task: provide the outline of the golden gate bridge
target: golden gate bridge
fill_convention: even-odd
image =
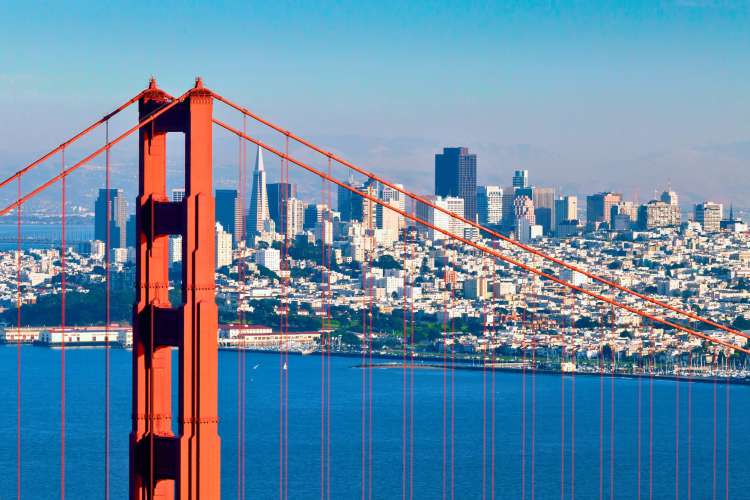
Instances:
[[[674,336],[698,338],[712,361],[714,378],[713,495],[717,497],[717,470],[724,466],[724,495],[730,498],[728,410],[724,464],[717,456],[716,383],[726,384],[728,408],[729,384],[716,375],[734,353],[748,355],[748,334],[662,300],[634,290],[462,217],[293,133],[208,88],[198,79],[193,87],[176,97],[160,89],[152,78],[147,88],[0,183],[0,188],[15,189],[15,200],[0,210],[0,216],[17,215],[18,309],[16,328],[21,329],[20,249],[22,241],[22,212],[25,205],[44,191],[59,185],[62,228],[60,241],[61,327],[65,332],[66,256],[66,208],[69,177],[100,156],[105,156],[105,188],[111,188],[110,151],[130,136],[137,135],[139,166],[136,218],[136,302],[133,307],[132,430],[130,435],[129,496],[134,499],[205,499],[221,497],[221,443],[218,431],[218,316],[216,304],[213,175],[213,130],[218,129],[238,139],[238,198],[244,201],[246,180],[246,144],[252,144],[280,159],[280,180],[287,182],[291,166],[321,179],[321,199],[331,207],[332,187],[350,191],[372,207],[379,205],[407,221],[443,235],[451,244],[486,257],[494,269],[509,265],[557,287],[561,300],[560,322],[526,308],[498,316],[490,303],[483,310],[485,334],[490,336],[502,322],[520,322],[523,383],[522,442],[503,444],[522,447],[521,498],[535,498],[536,419],[535,380],[539,330],[551,328],[562,340],[561,363],[576,361],[575,326],[563,319],[572,317],[576,302],[584,300],[601,303],[602,316],[613,324],[619,313],[640,317],[643,325],[659,326]],[[279,371],[278,498],[309,496],[331,497],[331,432],[331,306],[334,297],[330,281],[331,247],[321,244],[321,286],[320,479],[318,493],[289,491],[289,393],[288,352],[281,351]],[[362,318],[361,453],[361,498],[377,497],[377,482],[373,480],[373,314],[372,281],[364,280],[366,295]],[[610,395],[610,429],[604,429],[604,378],[618,376],[615,356],[604,354],[610,347],[603,340],[598,356],[601,383],[599,431],[599,497],[605,497],[605,476],[609,479],[608,496],[641,497],[643,482],[650,498],[654,496],[653,413],[649,419],[649,478],[641,478],[640,419],[638,438],[638,492],[615,490],[617,467],[613,443],[606,458],[602,439],[608,430],[614,440],[614,384]],[[414,485],[414,398],[419,396],[414,386],[414,300],[403,294],[403,407],[401,454],[392,458],[401,462],[402,498],[419,497]],[[496,447],[494,374],[499,363],[493,351],[481,355],[484,390],[482,413],[482,498],[496,498]],[[445,346],[442,355],[443,379],[442,480],[443,498],[461,496],[455,489],[454,449],[457,436],[454,407],[455,379],[446,374],[455,368],[455,350]],[[185,135],[185,197],[171,202],[166,193],[167,134]],[[569,430],[561,412],[560,498],[575,498],[575,422]],[[237,497],[245,498],[245,399],[240,397],[247,374],[242,356],[238,365],[238,394]],[[408,200],[403,209],[355,188],[334,174],[334,168],[364,177],[398,192]],[[182,273],[180,302],[172,305],[169,294],[168,249],[169,236],[182,236]],[[286,236],[282,245],[279,327],[282,337],[289,336],[289,240]],[[110,497],[110,412],[127,410],[109,407],[109,348],[105,352],[104,488],[101,496]],[[62,335],[61,370],[60,498],[66,494],[66,405],[75,403],[65,399],[65,343]],[[476,230],[483,238],[468,237],[417,216],[416,204],[427,206]],[[66,165],[65,154],[71,146],[101,127],[106,127],[106,142],[79,160]],[[22,398],[19,344],[17,400],[17,498],[22,498],[22,458],[34,451],[21,449]],[[26,189],[21,181],[35,168],[59,160],[59,171],[45,182]],[[110,138],[110,120],[137,103],[139,122]],[[653,412],[654,342],[640,353],[641,373],[650,380],[649,403]],[[688,483],[681,486],[679,469],[684,459],[675,447],[675,497],[690,496],[692,464],[688,463]],[[589,287],[566,281],[556,269],[580,273],[597,285]],[[106,303],[102,305],[105,328],[110,325],[110,257],[106,258],[107,286]],[[216,117],[214,107],[240,115],[241,126]],[[407,225],[403,226],[402,258],[410,251]],[[561,387],[561,405],[575,404],[575,393],[566,400],[564,383]],[[177,382],[177,411],[172,408],[173,377]],[[531,401],[527,401],[527,374],[531,377]],[[366,254],[362,276],[373,263]],[[247,279],[242,264],[238,265],[240,280]],[[262,134],[275,134],[276,146]],[[304,154],[290,154],[290,143]],[[442,306],[450,307],[452,290]],[[445,320],[444,332],[454,331]],[[566,459],[565,436],[570,440]],[[175,351],[178,367],[171,366]],[[109,224],[106,245],[109,254]]]

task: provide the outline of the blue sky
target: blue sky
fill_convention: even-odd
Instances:
[[[5,6],[0,26],[0,100],[6,118],[0,125],[0,172],[15,170],[14,160],[51,146],[139,89],[153,73],[164,88],[178,93],[201,74],[208,85],[302,134],[321,140],[380,172],[403,176],[404,166],[427,175],[431,167],[433,150],[442,145],[464,144],[480,152],[480,180],[507,185],[512,168],[531,167],[533,181],[578,190],[616,188],[646,192],[669,180],[680,185],[680,176],[699,180],[703,167],[718,162],[730,173],[750,161],[750,2],[745,0],[581,1],[548,2],[442,2],[438,5],[394,2],[212,2],[208,5],[172,2],[77,2],[67,5],[16,2]],[[707,196],[732,198],[746,195],[730,185],[725,192],[718,183]],[[622,172],[631,169],[638,174],[637,182]]]

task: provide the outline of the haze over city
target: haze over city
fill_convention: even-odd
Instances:
[[[444,145],[466,146],[479,155],[479,183],[503,184],[515,168],[530,169],[536,183],[579,194],[612,189],[644,203],[671,184],[689,204],[711,199],[745,208],[750,184],[750,104],[744,83],[750,75],[749,7],[747,1],[633,1],[616,7],[597,1],[492,5],[458,2],[429,6],[360,3],[255,5],[232,2],[198,6],[169,3],[135,5],[129,9],[92,2],[47,6],[9,5],[1,22],[0,41],[6,49],[0,74],[3,91],[0,101],[9,119],[0,124],[0,171],[9,172],[88,121],[107,112],[111,103],[133,93],[153,72],[164,89],[177,89],[199,72],[209,84],[291,128],[421,192],[429,192],[433,155]],[[217,143],[217,168],[229,168],[236,150],[233,140]],[[134,156],[131,147],[113,160],[117,168],[134,173]],[[95,192],[87,187],[90,202]]]

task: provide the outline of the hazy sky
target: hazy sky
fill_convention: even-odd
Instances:
[[[16,2],[4,5],[0,26],[0,174],[17,170],[19,162],[53,145],[142,88],[152,73],[166,90],[182,92],[199,73],[210,87],[278,121],[290,129],[322,141],[379,172],[429,190],[434,152],[442,145],[465,145],[479,152],[479,180],[508,185],[512,168],[531,168],[533,181],[583,191],[612,188],[646,197],[669,180],[692,197],[713,197],[741,204],[750,189],[750,0],[656,0],[636,1],[581,0],[534,2],[440,2],[438,6],[420,2],[215,2],[202,6],[180,2],[79,2],[56,5]],[[721,183],[715,175],[733,177]]]

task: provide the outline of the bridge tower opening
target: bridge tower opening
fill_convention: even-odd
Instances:
[[[139,192],[136,205],[137,254],[136,259],[136,301],[133,312],[133,362],[132,429],[130,437],[130,498],[134,500],[220,498],[220,439],[218,435],[218,347],[217,342],[218,314],[215,299],[215,210],[212,185],[212,122],[213,96],[197,78],[195,86],[181,101],[139,131]],[[185,134],[185,195],[181,201],[171,201],[166,192],[166,135],[175,132]],[[169,235],[182,235],[182,285],[181,304],[171,305],[169,298]],[[139,101],[139,119],[143,120],[163,106],[172,102],[173,98],[158,88],[153,78]],[[177,434],[172,431],[172,351],[178,351],[178,385]]]

